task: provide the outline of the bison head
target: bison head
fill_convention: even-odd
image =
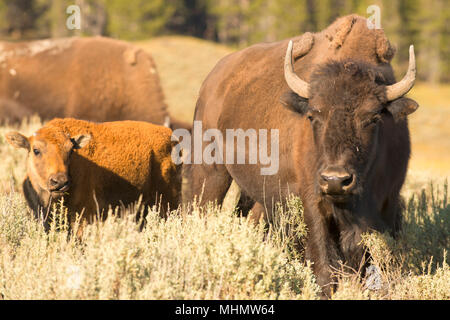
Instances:
[[[410,55],[409,68],[406,76],[398,83],[386,85],[393,82],[394,77],[380,67],[353,60],[334,61],[318,66],[312,74],[309,83],[299,78],[293,71],[291,42],[288,47],[285,60],[285,78],[291,90],[289,103],[285,104],[309,119],[317,155],[316,190],[334,203],[346,202],[362,192],[379,147],[379,136],[380,126],[384,122],[390,122],[394,125],[405,125],[404,118],[418,108],[416,101],[402,97],[412,88],[415,78],[415,62],[413,46],[410,47]],[[390,76],[392,79],[385,79]]]
[[[39,194],[48,194],[54,199],[60,197],[69,190],[70,183],[69,170],[69,161],[72,150],[81,148],[88,144],[91,138],[90,135],[84,134],[71,137],[64,133],[62,130],[50,127],[44,127],[28,138],[17,132],[10,132],[6,134],[7,141],[13,146],[17,148],[23,148],[28,151],[27,174],[33,186]],[[41,199],[44,204],[47,204],[48,199]]]

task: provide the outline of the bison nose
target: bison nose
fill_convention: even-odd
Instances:
[[[55,173],[57,174],[52,174],[49,178],[48,184],[50,192],[51,191],[65,191],[68,189],[69,185],[69,179],[66,173]]]
[[[348,193],[352,190],[355,185],[355,176],[343,169],[339,168],[340,169],[325,170],[320,173],[320,186],[322,190],[326,194],[335,195],[339,195]]]

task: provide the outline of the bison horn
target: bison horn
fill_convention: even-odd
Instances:
[[[300,96],[304,98],[309,98],[309,84],[303,80],[295,74],[293,65],[292,56],[293,44],[292,39],[288,45],[285,58],[284,65],[284,71],[285,79],[290,89]]]
[[[399,98],[405,95],[413,86],[415,81],[416,75],[416,67],[415,60],[414,47],[412,44],[409,49],[409,65],[408,70],[406,74],[402,80],[392,85],[386,86],[386,95],[388,102]]]
[[[234,179],[233,179],[231,184],[226,194],[222,204],[222,208],[226,211],[234,211],[234,210],[238,204],[241,194],[241,189]]]

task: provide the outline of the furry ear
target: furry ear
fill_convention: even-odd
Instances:
[[[280,103],[290,110],[300,114],[303,115],[307,112],[308,108],[308,99],[301,97],[292,91],[286,91],[280,98]]]
[[[330,44],[330,48],[335,49],[339,49],[344,43],[348,35],[352,29],[356,21],[356,17],[352,15],[337,19],[332,25],[332,28],[328,27],[326,30],[325,37],[329,40]]]
[[[411,99],[407,98],[400,98],[389,103],[386,108],[392,115],[393,116],[395,121],[397,122],[398,120],[406,118],[407,116],[415,111],[416,111],[419,106],[417,102]]]
[[[71,140],[73,144],[73,148],[76,149],[80,149],[84,147],[89,143],[92,138],[91,135],[87,134],[81,134],[71,138]]]
[[[376,50],[377,56],[379,61],[383,63],[389,63],[392,59],[394,56],[396,51],[395,47],[392,46],[386,36],[385,36],[384,32],[377,32],[376,41]]]
[[[302,35],[293,39],[293,56],[292,54],[294,61],[295,61],[305,55],[311,50],[314,43],[314,36],[311,32],[307,32]]]
[[[5,135],[7,142],[16,148],[23,148],[28,150],[30,149],[30,145],[27,137],[26,137],[18,132],[10,132]]]

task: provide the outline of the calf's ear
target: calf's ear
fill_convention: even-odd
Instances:
[[[280,99],[280,103],[290,110],[300,114],[303,115],[307,112],[308,108],[308,99],[301,97],[294,92],[292,91],[288,91],[281,95]]]
[[[28,150],[30,149],[30,145],[27,137],[26,137],[18,132],[7,132],[5,136],[8,143],[14,147],[17,148],[23,148]]]
[[[393,116],[395,121],[397,122],[399,120],[404,119],[410,114],[417,110],[419,106],[417,102],[411,99],[407,98],[400,98],[389,103],[386,108],[392,115]]]
[[[72,148],[76,149],[80,149],[86,146],[90,141],[92,137],[88,134],[82,134],[72,137],[71,139],[74,147]]]

